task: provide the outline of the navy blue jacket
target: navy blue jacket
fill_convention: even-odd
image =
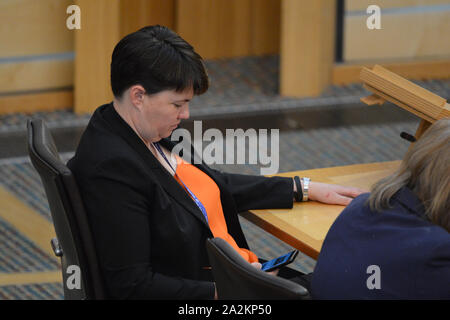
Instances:
[[[424,207],[417,197],[406,187],[395,194],[391,201],[393,208],[380,212],[372,212],[366,203],[369,194],[360,195],[339,215],[327,234],[315,268],[312,280],[312,296],[316,299],[450,299],[450,233],[424,218]]]

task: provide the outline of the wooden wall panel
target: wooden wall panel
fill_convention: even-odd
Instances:
[[[350,64],[352,63],[334,65],[332,75],[332,84],[337,85],[344,85],[361,82],[360,77],[360,73],[363,67],[372,68],[375,64],[379,64],[393,72],[405,78],[412,80],[446,79],[450,78],[450,59],[445,60],[437,59],[430,60],[419,60],[378,63]]]
[[[345,0],[345,9],[348,11],[365,11],[369,5],[378,5],[382,9],[407,7],[411,7],[437,5],[442,5],[449,4],[449,0]]]
[[[176,14],[175,23],[177,33],[192,45],[201,56],[206,59],[244,55],[248,55],[250,44],[250,33],[249,26],[250,6],[251,0],[218,0],[214,1],[206,0],[178,0],[176,4]]]
[[[121,36],[124,36],[145,26],[158,24],[166,26],[174,30],[175,25],[174,23],[175,13],[174,0],[121,0],[120,6],[121,22]]]
[[[280,24],[281,4],[280,0],[252,0],[251,3],[251,42],[250,55],[278,54],[280,46]]]
[[[73,51],[73,33],[66,28],[66,20],[68,16],[65,9],[73,2],[69,0],[3,0],[0,3],[0,18],[1,22],[0,31],[0,58],[19,56],[42,55],[52,53],[68,52]]]
[[[1,0],[0,5],[0,17],[1,21],[0,30],[0,114],[15,112],[29,112],[43,110],[51,110],[70,107],[73,102],[67,103],[72,95],[70,88],[73,84],[73,68],[74,32],[66,28],[66,20],[68,16],[66,10],[72,1],[68,0]]]
[[[349,61],[387,59],[413,59],[431,57],[450,56],[450,42],[443,36],[450,34],[450,11],[442,11],[444,12],[424,13],[392,14],[381,15],[381,29],[375,29],[371,30],[366,27],[366,22],[367,16],[350,16],[345,18],[344,55],[344,61]]]
[[[334,49],[336,6],[336,1],[326,0],[309,1],[303,0],[283,0],[281,12],[282,20],[281,30],[280,67],[280,91],[282,95],[302,97],[319,95],[322,91],[331,81],[331,74],[334,61]]]
[[[184,39],[191,43],[199,54],[205,59],[220,58],[277,53],[279,49],[280,35],[280,0],[176,0],[176,6],[175,29]]]
[[[30,93],[17,95],[10,95],[0,96],[0,114],[22,112],[29,113],[39,111],[52,111],[64,109],[69,109],[73,107],[73,89],[67,89],[65,90],[58,90],[47,92]]]
[[[75,81],[74,108],[75,112],[80,113],[91,112],[100,105],[112,100],[113,96],[110,86],[110,70],[111,56],[114,46],[120,39],[120,0],[77,0],[76,4],[80,6],[82,18],[82,25],[81,30],[77,30],[75,34],[75,48],[76,52],[75,69]]]
[[[22,91],[39,90],[46,90],[54,88],[69,87],[73,84],[73,60],[51,61],[35,61],[6,64],[0,64],[0,93],[10,93]]]

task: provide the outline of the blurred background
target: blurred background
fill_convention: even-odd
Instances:
[[[188,41],[205,60],[211,82],[210,91],[191,102],[191,119],[181,125],[191,131],[193,120],[203,120],[203,131],[209,128],[280,129],[280,172],[353,164],[397,160],[402,158],[409,145],[398,136],[403,131],[414,134],[419,122],[418,118],[390,103],[379,106],[365,106],[359,99],[369,94],[358,81],[361,68],[379,64],[448,100],[450,93],[450,0],[124,0],[1,0],[0,5],[0,299],[63,299],[60,265],[50,246],[54,231],[46,197],[39,176],[30,163],[26,147],[26,119],[43,118],[51,130],[63,160],[70,159],[93,110],[113,99],[109,83],[109,66],[113,46],[125,35],[147,25],[158,24],[168,26]],[[252,250],[261,256],[270,259],[286,252],[290,247],[242,218],[241,222]],[[216,165],[223,171],[259,174],[259,165]],[[304,272],[312,272],[316,261],[304,255],[297,258],[294,267]],[[380,7],[380,29],[370,29],[367,22],[374,17],[366,11],[370,4]],[[75,14],[66,10],[75,3],[79,8],[80,29],[68,29],[67,22]]]

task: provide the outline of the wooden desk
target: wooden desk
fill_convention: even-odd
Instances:
[[[330,227],[339,214],[344,208],[343,206],[322,204],[314,201],[303,203],[295,203],[293,209],[253,210],[243,214],[243,217],[249,220],[266,231],[313,258],[317,259],[319,253],[323,242]],[[315,181],[357,187],[368,191],[373,183],[393,172],[399,165],[401,161],[393,161],[391,162],[386,162],[335,167],[291,172],[280,174],[278,176],[283,176],[292,177],[296,175],[309,177]]]

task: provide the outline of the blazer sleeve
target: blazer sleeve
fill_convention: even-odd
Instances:
[[[293,192],[293,179],[288,177],[268,177],[252,175],[225,173],[217,170],[211,169],[214,173],[215,177],[222,183],[231,194],[236,204],[238,212],[256,209],[279,209],[292,208],[294,195]]]
[[[114,159],[105,162],[98,166],[90,178],[82,183],[82,196],[89,213],[89,217],[105,282],[111,297],[115,299],[212,299],[214,295],[214,286],[212,282],[171,277],[152,270],[151,258],[151,232],[148,220],[149,210],[152,193],[151,184],[143,179],[138,168],[128,163],[126,159]],[[122,173],[127,171],[127,177]]]

